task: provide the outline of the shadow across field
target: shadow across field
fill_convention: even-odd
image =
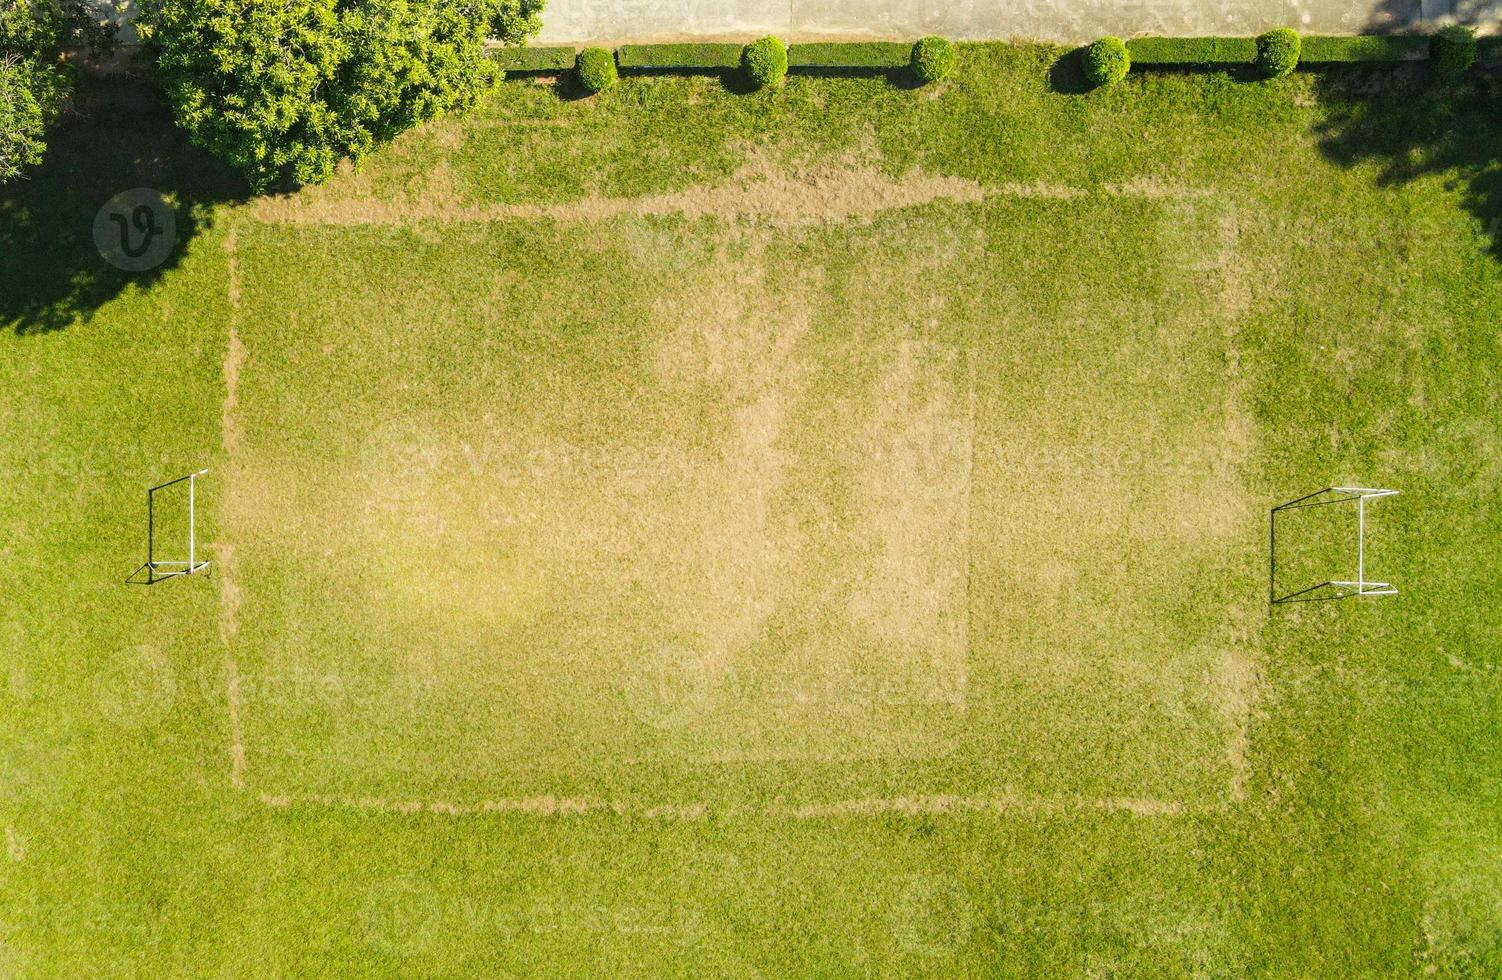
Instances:
[[[1316,89],[1324,116],[1315,128],[1322,152],[1334,162],[1348,167],[1366,163],[1380,164],[1378,180],[1381,185],[1397,185],[1425,175],[1445,174],[1464,188],[1464,206],[1486,227],[1492,255],[1502,260],[1502,166],[1502,101],[1502,76],[1477,69],[1460,82],[1447,83],[1431,78],[1425,65],[1333,68],[1320,76]]]
[[[191,239],[205,228],[212,204],[245,199],[249,189],[205,153],[190,146],[147,79],[134,75],[84,76],[73,108],[50,129],[44,163],[0,188],[0,327],[24,335],[52,332],[88,318],[131,283],[147,287],[179,261]],[[106,262],[95,245],[92,226],[99,210],[113,195],[136,188],[150,188],[174,206],[177,242],[161,264],[144,272],[126,272]]]

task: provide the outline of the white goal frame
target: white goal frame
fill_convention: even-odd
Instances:
[[[1365,543],[1366,509],[1368,501],[1397,495],[1399,491],[1391,489],[1331,486],[1271,508],[1270,519],[1269,595],[1271,605],[1293,601],[1315,601],[1341,598],[1395,595],[1399,591],[1388,581],[1367,580],[1365,573],[1366,547]],[[1347,503],[1356,501],[1358,512],[1358,527],[1356,547],[1356,576],[1354,580],[1328,580],[1282,595],[1277,595],[1276,576],[1277,538],[1276,531],[1278,514],[1284,511],[1308,507]],[[1320,589],[1336,589],[1333,594],[1311,595]]]
[[[196,479],[208,473],[206,468],[148,488],[147,534],[148,540],[147,562],[133,573],[126,581],[132,584],[151,584],[171,578],[190,575],[210,569],[212,563],[207,560],[198,560],[196,556]],[[156,554],[154,504],[155,494],[185,481],[188,483],[188,526],[186,559],[157,559]]]

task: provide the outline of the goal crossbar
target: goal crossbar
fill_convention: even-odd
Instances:
[[[130,575],[126,581],[132,584],[152,584],[170,578],[195,574],[210,569],[211,563],[207,560],[198,560],[196,553],[196,480],[209,471],[205,468],[148,488],[147,535],[148,539],[147,562]],[[187,558],[158,559],[156,542],[155,494],[186,481],[188,486]]]
[[[1366,550],[1365,537],[1367,501],[1398,495],[1399,491],[1393,489],[1339,486],[1330,486],[1271,508],[1270,517],[1269,597],[1272,604],[1294,601],[1314,601],[1361,596],[1395,595],[1398,591],[1390,582],[1368,579],[1365,574]],[[1277,515],[1281,512],[1301,508],[1353,502],[1357,504],[1358,513],[1356,577],[1352,579],[1331,579],[1282,595],[1277,594],[1276,575],[1276,553]],[[1313,595],[1316,591],[1333,588],[1339,590],[1332,594]]]

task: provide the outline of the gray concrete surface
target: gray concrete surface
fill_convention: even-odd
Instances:
[[[1474,25],[1481,33],[1495,33],[1502,18],[1502,0],[547,0],[543,29],[534,44],[659,42],[693,40],[745,40],[770,32],[790,41],[825,39],[910,39],[934,32],[957,40],[1030,39],[1077,43],[1105,35],[1164,35],[1253,34],[1275,26],[1290,26],[1306,33],[1383,33],[1432,28],[1455,21]]]

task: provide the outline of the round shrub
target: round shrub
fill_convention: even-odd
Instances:
[[[1430,39],[1430,59],[1433,68],[1441,77],[1454,78],[1464,73],[1475,63],[1477,51],[1476,36],[1471,29],[1462,25],[1449,25],[1436,32]]]
[[[783,42],[774,36],[769,35],[752,42],[743,49],[741,62],[743,70],[749,80],[758,88],[763,88],[777,83],[786,75],[788,66],[787,49]]]
[[[600,92],[614,85],[619,77],[613,54],[608,50],[597,46],[582,50],[577,58],[576,69],[579,81],[584,89],[592,93]]]
[[[917,41],[913,46],[910,58],[910,67],[913,75],[921,83],[926,84],[938,81],[948,76],[954,69],[956,58],[954,47],[948,40],[938,36],[926,36]]]
[[[1083,61],[1086,80],[1094,88],[1119,82],[1126,76],[1130,68],[1130,57],[1125,44],[1121,39],[1113,36],[1106,36],[1092,43],[1085,48]]]
[[[1288,28],[1276,28],[1261,34],[1256,40],[1256,64],[1263,74],[1271,78],[1282,77],[1291,73],[1298,65],[1301,52],[1301,39],[1297,32]]]

